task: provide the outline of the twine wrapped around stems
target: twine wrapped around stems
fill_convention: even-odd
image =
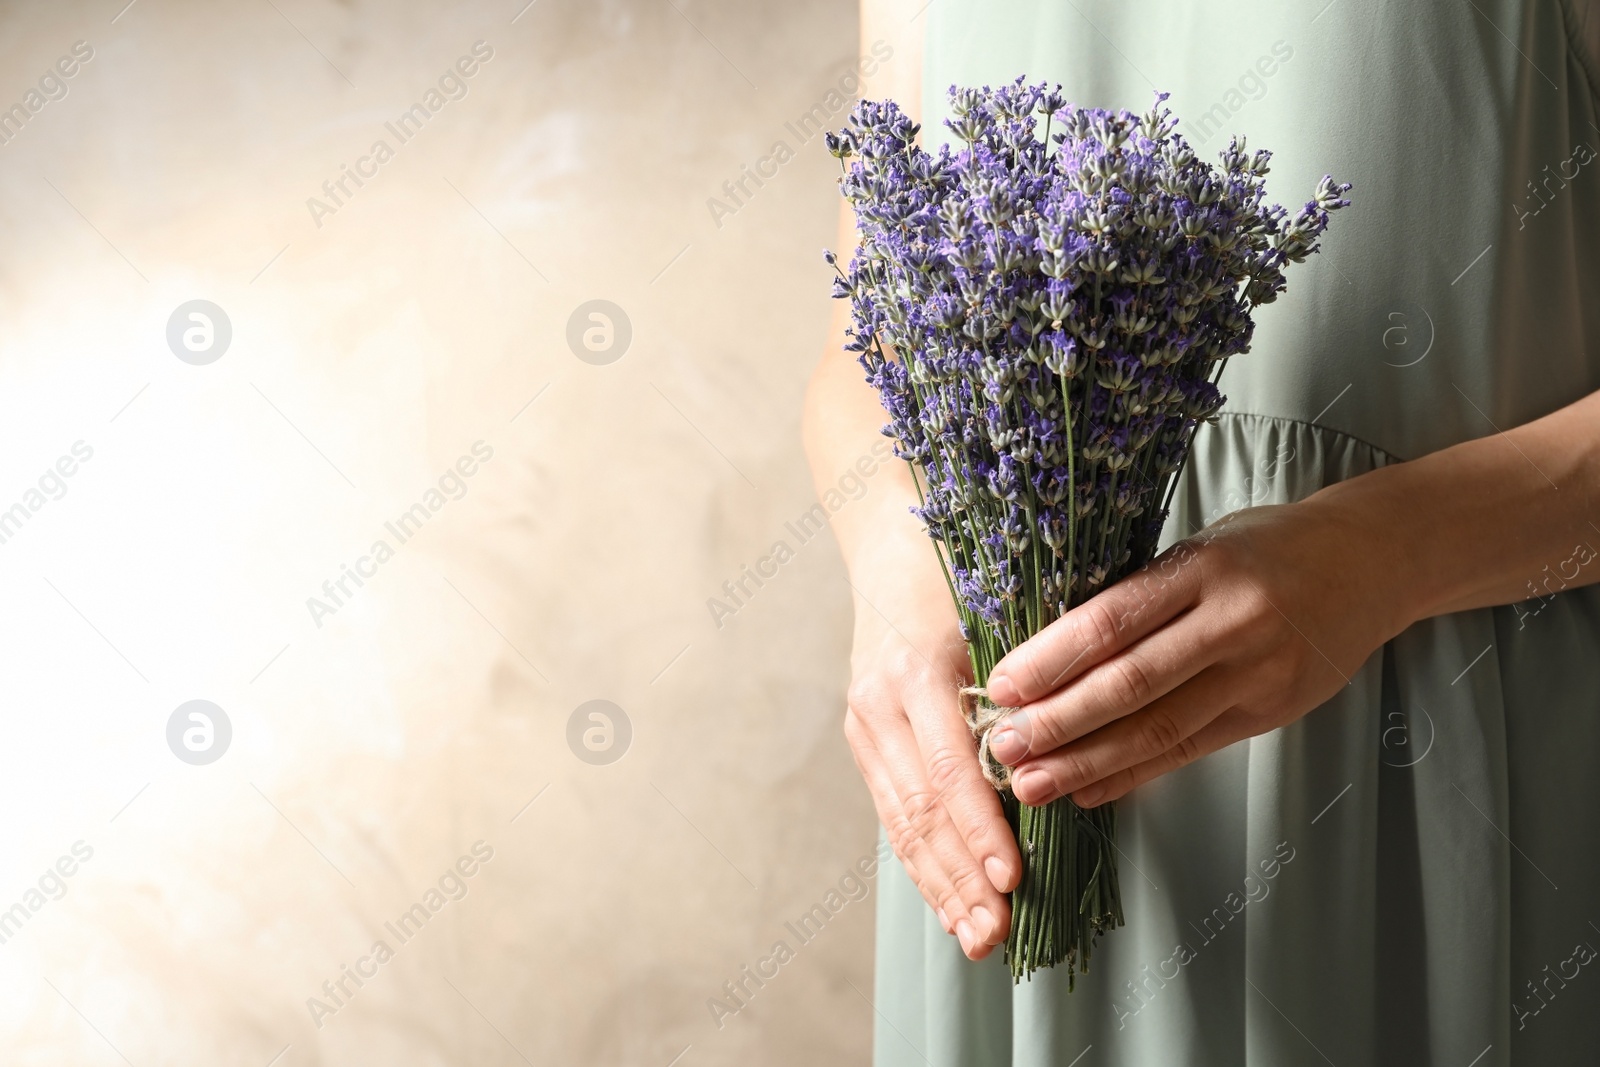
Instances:
[[[965,685],[958,690],[962,716],[977,743],[982,775],[998,792],[1022,854],[1024,870],[1022,881],[1012,895],[1013,921],[1004,952],[1015,982],[1041,968],[1066,963],[1068,991],[1073,990],[1077,973],[1087,973],[1095,940],[1106,930],[1121,926],[1124,922],[1115,859],[1115,808],[1110,804],[1085,811],[1065,796],[1038,808],[1019,803],[1011,789],[1011,769],[994,758],[988,741],[993,728],[1018,708],[998,706],[989,700],[986,687]]]
[[[960,707],[967,726],[978,743],[978,753],[983,776],[997,791],[1008,797],[1012,796],[1010,784],[1011,769],[994,757],[989,745],[989,736],[993,728],[1010,713],[1018,709],[994,705],[989,699],[986,688],[977,686],[964,686],[959,689]]]

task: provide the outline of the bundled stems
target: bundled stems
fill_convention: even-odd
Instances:
[[[1015,982],[1038,970],[1068,963],[1068,991],[1074,988],[1077,973],[1088,971],[1094,942],[1102,932],[1124,924],[1115,853],[1116,816],[1114,804],[1084,810],[1065,797],[1039,807],[1024,805],[1008,792],[1002,794],[1002,807],[1016,837],[1023,862],[1022,878],[1012,894],[1012,919],[1004,954]],[[970,644],[975,678],[984,683],[994,663],[983,654],[981,643]]]

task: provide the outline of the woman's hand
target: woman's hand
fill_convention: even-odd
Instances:
[[[1067,794],[1085,808],[1117,799],[1138,785],[1233,743],[1293,722],[1332,696],[1382,644],[1411,622],[1398,573],[1393,573],[1372,523],[1351,507],[1332,507],[1314,497],[1300,503],[1245,509],[1174,546],[1143,569],[1071,611],[1001,660],[988,681],[989,697],[997,705],[1020,708],[996,726],[989,740],[996,757],[1014,768],[1012,790],[1026,804],[1039,805]]]
[[[981,960],[1006,938],[1010,917],[1007,894],[1021,878],[1020,855],[994,789],[982,778],[974,743],[958,707],[958,687],[971,681],[968,656],[951,599],[936,564],[933,547],[918,530],[908,536],[887,538],[868,560],[853,560],[856,622],[845,733],[895,852],[948,933],[954,933],[968,957]]]

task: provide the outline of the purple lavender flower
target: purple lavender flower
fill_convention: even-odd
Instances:
[[[948,128],[960,144],[930,153],[915,145],[918,127],[891,102],[862,102],[829,145],[845,166],[841,189],[856,209],[861,244],[834,292],[853,301],[851,342],[891,418],[884,431],[918,470],[925,505],[918,511],[942,551],[970,632],[980,678],[1008,650],[1152,555],[1166,513],[1165,492],[1180,468],[1194,430],[1223,406],[1216,380],[1226,359],[1249,349],[1253,309],[1283,292],[1285,267],[1309,256],[1349,187],[1325,177],[1298,215],[1264,202],[1269,155],[1234,139],[1214,167],[1198,159],[1178,133],[1163,93],[1145,115],[1066,106],[1057,90],[1019,81],[993,89],[951,89]],[[996,547],[984,539],[1019,522],[1026,528]],[[997,618],[996,599],[1012,606]]]

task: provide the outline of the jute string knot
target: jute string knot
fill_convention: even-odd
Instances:
[[[959,689],[960,704],[964,720],[973,736],[978,742],[978,753],[983,776],[996,790],[1006,794],[1010,792],[1011,769],[993,756],[989,744],[989,735],[994,726],[1015,709],[997,706],[990,701],[985,687],[965,686]]]

